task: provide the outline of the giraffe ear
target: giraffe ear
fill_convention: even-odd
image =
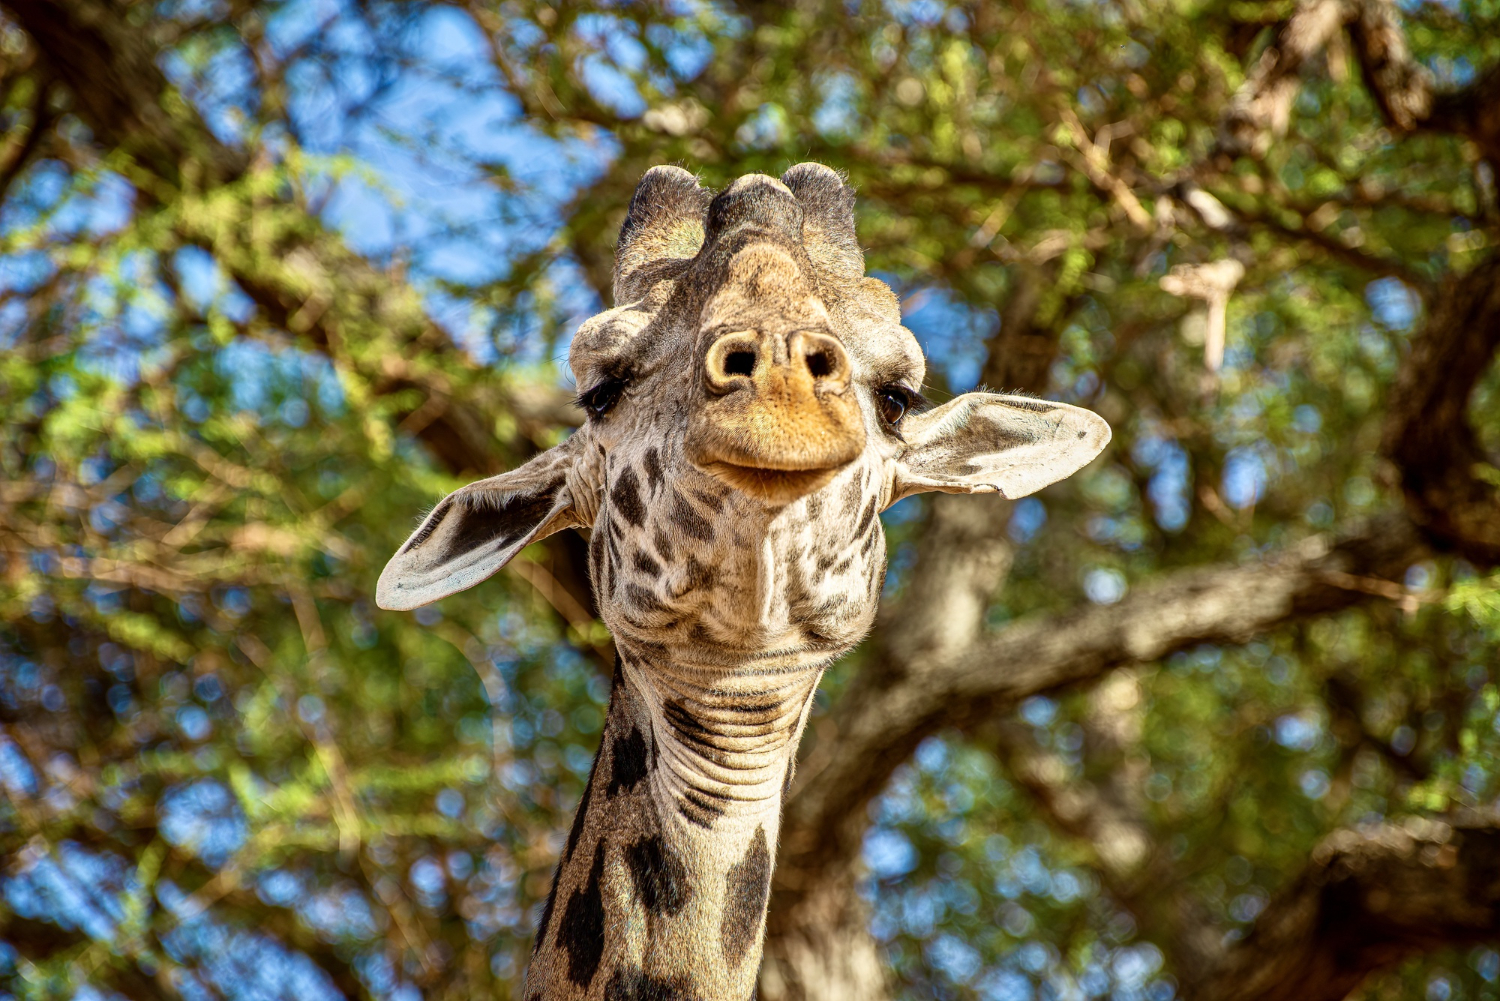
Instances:
[[[977,493],[996,492],[1009,499],[1020,498],[1073,474],[1097,456],[1112,437],[1108,424],[1094,413],[1070,405],[1032,398],[978,392],[965,394],[933,410],[908,417],[900,426],[907,445],[898,459],[893,500],[921,492]]]
[[[377,584],[376,605],[387,610],[409,610],[476,585],[494,574],[529,544],[568,527],[585,524],[574,503],[568,475],[574,464],[573,438],[512,470],[465,486],[444,498],[385,566]]]

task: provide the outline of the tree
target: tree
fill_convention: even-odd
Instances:
[[[825,682],[783,831],[760,995],[777,998],[1114,996],[1202,998],[1495,997],[1500,970],[1496,819],[1500,642],[1500,399],[1496,163],[1500,158],[1500,13],[1490,3],[883,4],[143,4],[112,0],[1,0],[4,99],[0,541],[0,848],[6,860],[0,964],[13,995],[454,997],[517,996],[535,913],[593,749],[611,659],[574,537],[536,548],[495,583],[410,617],[375,612],[372,581],[424,503],[558,441],[576,417],[552,360],[575,323],[605,301],[614,237],[635,179],[652,163],[685,162],[712,183],[813,158],[849,172],[870,267],[896,285],[933,361],[930,396],[985,383],[1091,405],[1115,425],[1115,445],[1088,473],[1017,505],[945,496],[893,508],[886,615],[865,646]]]

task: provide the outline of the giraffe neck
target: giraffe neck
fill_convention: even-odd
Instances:
[[[662,663],[622,647],[602,738],[539,928],[525,995],[528,1000],[603,999],[610,1001],[713,1001],[752,998],[761,957],[763,927],[784,794],[811,699],[826,662],[690,666]]]

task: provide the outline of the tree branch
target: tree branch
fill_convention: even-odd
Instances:
[[[4,0],[4,5],[33,40],[52,76],[70,92],[73,108],[103,146],[127,152],[144,175],[136,178],[147,201],[161,202],[196,190],[234,183],[252,168],[244,153],[219,141],[191,105],[178,97],[157,64],[158,49],[151,34],[128,24],[125,10],[107,0]],[[184,223],[183,238],[216,253],[231,278],[255,301],[271,324],[300,336],[321,352],[337,351],[342,327],[357,319],[396,346],[421,343],[432,354],[464,361],[438,326],[421,309],[416,292],[395,275],[377,270],[309,215],[295,231],[282,232],[272,261],[264,260],[267,248],[251,246],[250,236],[214,217],[200,226]],[[460,400],[448,399],[440,412],[417,433],[442,463],[453,472],[494,473],[503,468],[486,420]],[[388,394],[415,386],[427,396],[446,388],[430,375],[400,366],[400,372],[371,372],[377,393]],[[195,164],[200,176],[185,178],[181,165]],[[401,362],[403,352],[391,352],[392,362]]]
[[[399,274],[375,268],[312,215],[302,212],[294,225],[279,231],[271,248],[256,239],[256,229],[282,217],[265,205],[254,205],[239,219],[226,224],[218,211],[201,213],[180,223],[180,237],[213,253],[226,274],[250,296],[268,322],[301,338],[304,344],[355,366],[375,397],[416,389],[422,397],[412,409],[393,415],[397,424],[425,406],[432,416],[411,429],[448,472],[488,475],[505,469],[505,457],[493,431],[491,411],[505,409],[519,417],[522,434],[551,426],[561,407],[557,399],[539,400],[536,393],[501,390],[481,408],[438,366],[446,365],[469,380],[480,372],[425,312],[418,294]],[[189,102],[179,97],[158,67],[156,39],[127,22],[128,11],[109,0],[3,0],[3,5],[30,36],[52,77],[70,92],[75,111],[103,145],[125,151],[133,158],[144,198],[158,202],[241,180],[252,167],[243,153],[219,141]],[[584,548],[572,533],[562,533],[550,545],[561,567],[556,575],[581,606],[594,611]],[[182,164],[200,164],[198,177],[183,177]],[[533,447],[524,442],[520,459]]]
[[[1263,152],[1270,141],[1286,131],[1305,65],[1324,50],[1336,33],[1346,27],[1366,85],[1386,122],[1397,132],[1427,130],[1461,135],[1475,142],[1486,159],[1500,162],[1500,66],[1492,68],[1467,87],[1447,93],[1436,93],[1432,72],[1413,58],[1401,24],[1399,8],[1392,0],[1303,0],[1250,70],[1221,124],[1220,146],[1230,153]]]
[[[0,203],[6,197],[15,181],[31,163],[36,153],[41,147],[56,119],[49,106],[53,91],[52,81],[43,79],[38,82],[36,95],[32,103],[31,118],[26,136],[13,157],[0,173]]]
[[[1251,152],[1263,154],[1273,139],[1285,133],[1289,124],[1292,106],[1301,85],[1301,74],[1306,64],[1322,51],[1351,15],[1350,7],[1341,0],[1303,0],[1289,20],[1278,29],[1277,36],[1251,67],[1244,82],[1231,101],[1220,127],[1219,145],[1233,154]]]
[[[1233,101],[1221,129],[1221,146],[1232,153],[1264,150],[1267,141],[1285,132],[1305,65],[1324,50],[1336,32],[1346,27],[1367,88],[1387,123],[1401,133],[1423,130],[1452,133],[1473,140],[1486,158],[1500,163],[1500,66],[1493,67],[1465,88],[1445,93],[1436,92],[1432,72],[1413,58],[1393,0],[1304,0],[1254,66]]]
[[[1388,965],[1413,952],[1500,937],[1500,827],[1489,817],[1446,822],[1412,818],[1403,823],[1335,832],[1316,849],[1309,867],[1260,917],[1250,935],[1232,949],[1210,977],[1185,987],[1186,997],[1211,1001],[1340,1001],[1374,969]]]
[[[1433,108],[1433,77],[1431,72],[1413,59],[1400,23],[1398,8],[1389,0],[1363,0],[1353,6],[1353,15],[1350,21],[1350,37],[1366,83],[1387,121],[1402,132],[1411,132],[1430,117]]]
[[[817,737],[837,748],[814,766],[815,750],[786,806],[769,932],[768,954],[784,957],[815,937],[848,945],[848,931],[837,923],[861,913],[852,898],[869,802],[885,787],[892,772],[925,737],[945,727],[970,727],[1032,695],[1090,682],[1119,667],[1156,660],[1202,642],[1239,643],[1292,621],[1370,602],[1373,594],[1346,586],[1351,578],[1397,578],[1426,551],[1411,523],[1392,515],[1334,543],[1323,537],[1309,538],[1268,559],[1245,565],[1221,565],[1182,570],[1129,594],[1118,603],[1026,618],[944,657],[924,659],[917,650],[896,659],[889,646],[854,680]]]
[[[1480,563],[1500,563],[1500,473],[1489,463],[1467,418],[1470,397],[1500,346],[1500,257],[1492,256],[1465,274],[1450,280],[1423,330],[1415,339],[1391,395],[1381,450],[1398,468],[1409,511],[1418,524],[1437,541]]]
[[[1026,618],[972,644],[962,654],[919,667],[866,671],[852,684],[834,714],[840,753],[816,775],[805,775],[788,807],[783,831],[784,865],[815,868],[854,857],[864,825],[864,806],[884,785],[889,775],[922,738],[944,726],[969,726],[1031,695],[1091,681],[1120,666],[1158,660],[1174,651],[1203,642],[1242,642],[1289,621],[1365,603],[1373,596],[1345,586],[1346,578],[1397,577],[1426,551],[1409,523],[1398,516],[1384,519],[1336,543],[1315,536],[1259,563],[1186,569],[1131,593],[1118,603]]]
[[[38,47],[52,73],[70,92],[74,110],[103,145],[123,150],[175,189],[182,183],[181,167],[190,161],[206,167],[210,176],[201,179],[210,183],[226,181],[242,174],[248,162],[244,154],[221,143],[185,103],[170,115],[161,99],[171,89],[157,63],[158,47],[150,32],[128,24],[124,10],[107,0],[6,0],[5,6]]]

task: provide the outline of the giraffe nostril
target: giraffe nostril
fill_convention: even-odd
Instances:
[[[726,375],[735,376],[749,376],[753,374],[757,357],[753,352],[740,350],[728,353],[724,360],[724,371]]]
[[[833,360],[826,351],[818,351],[805,356],[809,372],[815,378],[824,378],[832,373],[834,366]]]

